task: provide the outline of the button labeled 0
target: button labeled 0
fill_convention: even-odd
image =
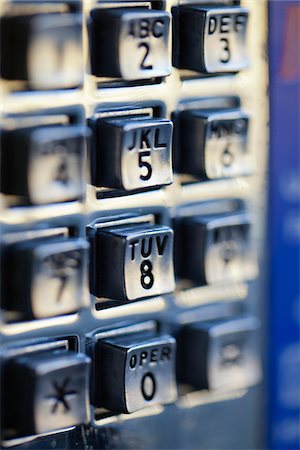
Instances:
[[[103,340],[99,340],[96,345],[95,388],[95,405],[117,412],[130,413],[148,406],[156,404],[167,404],[176,400],[177,394],[175,375],[175,361],[176,343],[174,338],[168,335],[160,336],[131,336],[127,336]]]

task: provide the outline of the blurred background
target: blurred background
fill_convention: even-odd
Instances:
[[[269,260],[269,301],[268,308],[269,340],[267,348],[268,380],[268,447],[274,449],[298,449],[300,444],[300,339],[299,325],[300,315],[299,296],[300,193],[300,88],[300,1],[269,1],[269,59],[270,81],[270,142],[269,165],[269,212],[268,217]]]

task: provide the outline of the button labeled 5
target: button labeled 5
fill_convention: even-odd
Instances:
[[[167,12],[139,8],[113,8],[111,9],[96,9],[91,12],[90,33],[91,57],[92,73],[97,76],[108,77],[120,77],[126,80],[136,80],[170,75],[171,67],[168,51],[170,16]]]
[[[173,230],[166,226],[144,224],[146,225],[117,226],[104,229],[96,229],[92,245],[93,251],[92,259],[94,266],[92,272],[92,293],[98,297],[105,297],[121,301],[127,301],[159,295],[172,292],[174,288],[173,257]]]
[[[172,180],[171,146],[173,125],[171,121],[163,119],[113,119],[107,120],[99,119],[95,125],[95,140],[94,157],[92,157],[92,181],[97,186],[105,186],[129,190],[170,184]]]
[[[130,413],[154,404],[170,403],[176,400],[177,395],[175,375],[175,362],[176,344],[175,339],[168,335],[155,337],[139,337],[131,336],[100,340],[96,345],[95,404],[117,412]]]

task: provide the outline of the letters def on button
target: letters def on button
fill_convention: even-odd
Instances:
[[[174,10],[175,23],[178,28],[178,39],[175,43],[176,50],[174,58],[176,67],[192,70],[203,73],[213,73],[236,72],[248,66],[248,59],[246,37],[248,17],[248,10],[237,6],[229,7],[204,7],[196,5],[189,5],[180,7]]]

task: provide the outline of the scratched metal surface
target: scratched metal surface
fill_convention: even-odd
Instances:
[[[236,283],[219,287],[206,287],[190,289],[183,292],[178,288],[174,294],[98,311],[95,308],[95,298],[85,291],[90,305],[80,313],[42,320],[7,324],[3,315],[0,327],[3,350],[12,343],[23,345],[29,340],[50,337],[55,338],[74,335],[79,337],[79,350],[85,353],[85,340],[87,335],[109,326],[113,328],[121,323],[136,323],[151,319],[162,321],[167,332],[173,329],[169,323],[184,322],[196,311],[200,318],[225,317],[245,310],[261,317],[264,300],[264,287],[263,278],[265,190],[265,175],[267,155],[267,66],[266,57],[267,9],[265,1],[244,0],[241,4],[249,9],[250,16],[248,42],[251,63],[249,68],[236,75],[225,75],[214,77],[195,77],[195,74],[173,68],[172,74],[159,83],[155,84],[128,86],[116,85],[111,87],[89,74],[86,67],[83,85],[81,89],[50,92],[21,92],[22,86],[15,82],[0,81],[1,109],[3,117],[9,114],[36,111],[46,108],[67,108],[73,105],[83,105],[85,117],[90,118],[99,106],[124,105],[143,107],[161,102],[165,108],[167,119],[177,109],[180,102],[186,99],[229,96],[240,98],[242,107],[251,116],[251,126],[249,136],[249,149],[253,159],[254,175],[232,179],[186,184],[180,175],[175,175],[173,184],[164,188],[123,196],[105,196],[99,199],[95,188],[88,184],[85,197],[82,202],[33,207],[11,207],[3,194],[0,199],[2,230],[3,234],[35,229],[39,227],[75,226],[80,236],[85,236],[87,224],[96,219],[112,213],[131,212],[160,214],[162,224],[170,224],[172,219],[178,217],[183,206],[215,199],[243,199],[254,216],[254,244],[257,250],[260,264],[260,273],[256,280],[250,283]],[[159,448],[245,449],[260,447],[263,418],[261,386],[245,391],[226,392],[221,395],[210,393],[181,393],[175,405],[152,407],[130,415],[115,416],[97,421],[91,426],[23,442],[20,448],[83,448],[87,449],[106,448],[133,448],[142,449]],[[97,0],[82,0],[83,15],[85,19],[97,4]],[[84,19],[84,62],[89,60],[86,24]],[[10,4],[9,0],[1,0],[0,14],[4,14]],[[167,0],[164,7],[169,11],[178,3],[172,0]]]

